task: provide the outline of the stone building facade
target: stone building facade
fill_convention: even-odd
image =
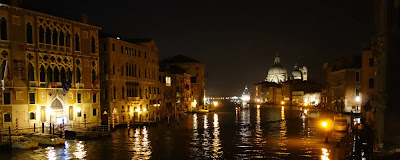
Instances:
[[[86,122],[88,126],[96,126],[100,123],[99,101],[98,101],[100,86],[96,81],[99,71],[98,38],[99,27],[21,8],[2,4],[0,4],[0,30],[1,34],[0,45],[1,80],[0,127],[5,128],[15,128],[17,118],[19,128],[31,128],[35,123],[37,127],[43,123],[46,125],[53,123],[61,124],[64,119],[64,123],[72,124],[76,127],[85,127],[82,123]]]
[[[129,120],[135,122],[152,121],[159,117],[161,113],[159,104],[161,103],[162,93],[160,89],[159,76],[159,68],[158,49],[155,40],[151,39],[143,40],[130,40],[126,41],[115,38],[108,37],[100,39],[100,64],[102,65],[101,74],[101,84],[102,88],[101,107],[103,113],[108,113],[102,116],[103,121],[108,119],[108,117],[113,117],[115,124],[125,123]]]

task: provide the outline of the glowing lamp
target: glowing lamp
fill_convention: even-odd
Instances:
[[[326,123],[325,121],[320,124],[325,128],[327,127],[327,121]]]
[[[143,108],[143,111],[147,111],[147,108]]]

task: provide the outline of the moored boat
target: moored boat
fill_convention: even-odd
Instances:
[[[37,148],[38,146],[38,142],[36,142],[30,139],[23,136],[11,136],[11,138],[12,148],[25,149]],[[4,136],[3,141],[9,141],[9,137],[8,136]]]
[[[334,116],[334,121],[333,130],[336,131],[340,132],[344,132],[348,130],[348,122],[346,117],[342,115],[339,114],[339,115]]]
[[[35,134],[31,134],[25,135],[28,137],[34,141],[35,141],[41,144],[50,145],[56,145],[63,144],[65,143],[65,139],[63,139],[55,135],[43,133],[33,133]]]

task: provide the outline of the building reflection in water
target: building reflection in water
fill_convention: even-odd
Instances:
[[[209,131],[208,130],[208,117],[206,113],[203,117],[203,140],[202,145],[205,157],[209,157],[210,155],[210,142],[209,142],[211,138],[210,135]]]
[[[142,128],[136,128],[134,135],[133,144],[133,154],[132,159],[150,159],[152,154],[150,140],[149,142],[148,136],[148,132],[146,126],[143,126],[143,130]]]
[[[284,106],[281,107],[281,111],[280,128],[280,135],[279,137],[280,141],[278,142],[278,146],[279,146],[281,151],[278,152],[279,155],[288,155],[286,146],[287,144],[287,130],[285,114],[285,110]]]

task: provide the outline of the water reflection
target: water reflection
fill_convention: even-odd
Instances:
[[[85,145],[83,141],[78,141],[75,145],[75,152],[74,150],[73,154],[75,157],[76,158],[81,159],[85,158],[86,154]]]
[[[285,156],[289,154],[287,151],[286,144],[287,146],[287,129],[285,115],[285,110],[284,106],[281,107],[281,111],[280,128],[280,133],[278,145],[279,146],[281,151],[278,151],[277,155]]]
[[[222,157],[223,152],[222,150],[220,137],[220,130],[219,123],[218,114],[214,113],[214,120],[213,124],[214,128],[213,133],[213,154],[212,158],[218,158]]]
[[[146,126],[143,126],[143,130],[142,128],[136,128],[134,135],[133,144],[133,151],[132,159],[149,159],[151,158],[151,154],[152,152],[150,142],[148,139],[148,132]]]
[[[46,148],[46,152],[47,156],[46,158],[50,160],[56,160],[57,158],[56,153],[56,149],[55,151],[54,147],[50,146]]]
[[[331,160],[329,158],[329,154],[328,149],[324,148],[320,149],[322,150],[321,160]]]

